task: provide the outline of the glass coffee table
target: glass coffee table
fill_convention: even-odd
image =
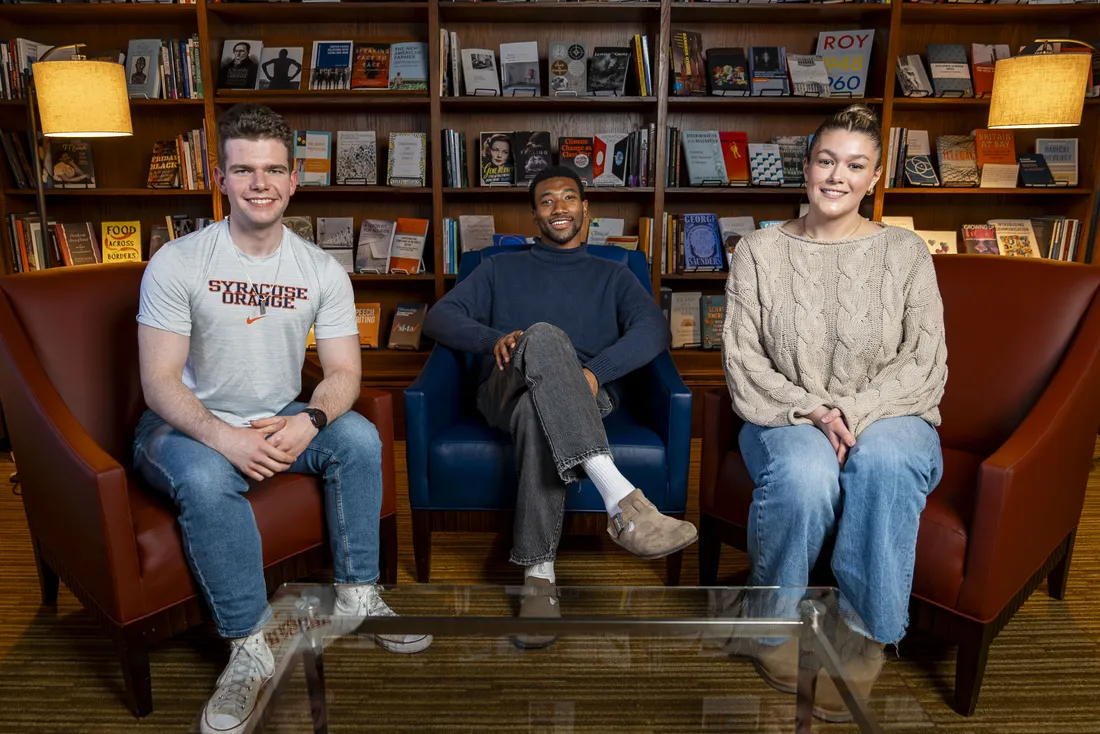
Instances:
[[[275,675],[262,692],[250,732],[357,732],[492,731],[566,732],[811,731],[814,692],[819,669],[828,671],[852,715],[852,723],[827,730],[872,732],[927,729],[932,724],[904,684],[885,673],[867,702],[852,695],[837,650],[859,621],[835,588],[557,587],[559,619],[520,619],[516,615],[525,586],[406,585],[389,589],[382,596],[399,617],[369,617],[353,632],[336,635],[355,623],[333,617],[334,591],[330,585],[286,584],[272,598],[274,617],[265,632],[278,660]],[[799,640],[799,674],[795,696],[774,691],[756,675],[751,659],[760,644],[794,637]],[[433,645],[417,655],[387,653],[373,640],[376,633],[434,635]],[[553,643],[535,650],[521,645],[538,637]]]

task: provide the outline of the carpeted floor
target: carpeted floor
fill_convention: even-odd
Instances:
[[[693,640],[640,641],[611,638],[567,639],[547,650],[520,654],[506,641],[439,640],[429,653],[405,658],[381,653],[360,641],[337,642],[326,657],[332,732],[588,732],[791,731],[792,699],[763,686],[750,667]],[[123,684],[112,646],[63,586],[57,610],[42,609],[20,497],[2,486],[0,496],[0,702],[0,732],[196,732],[198,714],[225,660],[225,649],[209,627],[194,630],[157,648],[151,656],[155,713],[143,720],[134,719],[122,703]],[[874,696],[874,710],[887,731],[1008,732],[1100,732],[1100,470],[1094,469],[1078,536],[1066,603],[1052,601],[1041,586],[994,643],[976,715],[966,720],[949,707],[954,672],[953,649],[927,639],[907,641],[889,663]],[[660,585],[664,564],[629,558],[606,538],[565,540],[557,566],[560,585]],[[519,573],[505,561],[507,549],[499,538],[487,535],[437,534],[433,554],[433,581],[441,584],[516,583]],[[303,681],[292,675],[266,731],[309,731]],[[413,584],[413,561],[405,475],[399,472],[400,584]],[[731,585],[743,576],[747,558],[726,548],[720,578]],[[694,442],[689,508],[697,508],[698,444]],[[698,579],[694,548],[685,557],[683,583]],[[820,731],[854,731],[852,725],[819,725]],[[404,467],[404,445],[398,444],[397,466]],[[0,461],[0,476],[7,476],[12,466]]]

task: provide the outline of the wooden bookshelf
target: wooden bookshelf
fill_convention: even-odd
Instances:
[[[380,175],[384,171],[389,131],[425,132],[433,143],[444,128],[465,130],[474,183],[477,137],[481,131],[544,129],[553,137],[656,126],[657,181],[645,188],[589,188],[591,215],[625,218],[632,234],[641,215],[661,222],[666,212],[715,211],[722,216],[751,214],[757,221],[794,217],[806,194],[803,188],[695,188],[665,185],[665,128],[745,130],[751,142],[810,133],[825,115],[854,101],[843,98],[747,97],[678,98],[668,95],[668,46],[672,29],[701,32],[704,47],[783,45],[792,53],[812,52],[822,30],[875,29],[865,102],[880,114],[883,125],[927,129],[931,137],[985,127],[989,99],[900,98],[894,72],[897,56],[924,52],[927,43],[1008,43],[1013,49],[1038,37],[1100,38],[1100,14],[1093,5],[872,4],[735,4],[676,2],[508,3],[417,0],[408,2],[240,3],[200,0],[197,5],[124,4],[0,5],[0,38],[22,37],[53,44],[83,42],[93,49],[126,49],[130,37],[201,38],[205,100],[132,100],[134,137],[93,142],[99,189],[47,191],[51,216],[67,221],[140,220],[145,230],[171,213],[219,218],[228,213],[228,200],[217,191],[147,190],[144,185],[153,142],[205,124],[212,133],[218,116],[235,103],[256,102],[273,106],[295,128],[333,131],[367,129],[378,133]],[[216,90],[215,72],[225,39],[259,38],[270,44],[310,47],[316,39],[416,39],[429,42],[429,70],[439,69],[438,30],[457,31],[464,47],[496,48],[504,41],[537,40],[544,60],[549,41],[579,40],[588,46],[623,45],[634,32],[649,35],[656,96],[604,98],[441,97],[437,78],[426,94],[374,92],[249,92]],[[363,218],[425,217],[432,222],[422,275],[357,275],[352,277],[357,299],[391,309],[400,301],[434,302],[453,286],[456,276],[443,274],[442,218],[470,214],[494,214],[498,232],[536,233],[525,187],[444,188],[441,147],[430,143],[427,186],[413,189],[382,186],[299,187],[286,214],[354,217],[357,231]],[[1076,217],[1086,226],[1077,260],[1091,262],[1097,239],[1095,216],[1100,168],[1100,100],[1087,100],[1082,126],[1070,130],[1015,130],[1017,152],[1031,151],[1036,137],[1077,137],[1080,141],[1080,184],[1073,188],[998,189],[884,188],[882,182],[865,201],[866,216],[912,215],[922,229],[951,229],[996,217],[1054,214]],[[429,344],[419,352],[363,351],[365,381],[397,392],[414,379],[425,361]],[[719,350],[674,350],[676,364],[693,389],[724,384]],[[652,286],[715,294],[723,292],[726,273],[661,274],[659,258],[652,266]],[[11,273],[6,213],[35,211],[35,192],[17,189],[5,166],[0,181],[0,214],[5,215],[3,265]],[[1,101],[0,128],[25,131],[26,113],[23,101]]]

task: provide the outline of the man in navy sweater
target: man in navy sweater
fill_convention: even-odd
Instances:
[[[424,324],[424,333],[450,348],[482,356],[477,405],[489,424],[512,433],[519,475],[512,562],[525,566],[525,584],[532,588],[522,601],[520,616],[557,616],[553,562],[561,533],[567,484],[588,476],[599,491],[609,516],[608,533],[617,544],[642,558],[659,558],[683,549],[697,538],[692,524],[662,515],[614,466],[602,420],[619,405],[618,378],[649,363],[670,345],[670,332],[661,310],[626,266],[588,254],[583,238],[587,204],[580,179],[568,168],[557,166],[541,171],[530,184],[531,205],[542,236],[530,250],[490,257],[432,308]]]

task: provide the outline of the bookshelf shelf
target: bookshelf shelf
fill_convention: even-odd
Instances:
[[[728,272],[722,271],[720,272],[695,272],[689,273],[667,274],[662,275],[662,281],[725,281],[728,277]]]
[[[53,4],[0,5],[0,21],[9,21],[15,23],[47,23],[53,25],[118,24],[193,24],[197,17],[197,5],[159,4],[67,4],[64,9]]]
[[[215,104],[229,106],[241,103],[252,103],[268,105],[272,107],[288,107],[341,106],[359,108],[366,107],[377,108],[386,107],[403,109],[410,107],[428,108],[430,104],[430,97],[426,95],[395,94],[386,92],[346,91],[303,91],[274,92],[266,91],[235,93],[231,95],[217,95],[214,99]]]
[[[208,4],[208,13],[218,19],[235,23],[364,22],[427,22],[429,2],[342,2],[300,3],[242,3],[222,2]]]
[[[433,283],[436,276],[432,273],[419,273],[414,275],[394,274],[352,274],[349,276],[352,282],[368,282],[377,284],[384,283],[424,282]]]
[[[47,189],[44,194],[48,197],[167,197],[194,196],[211,197],[212,190],[159,189],[133,188],[93,188],[91,189]],[[4,189],[4,196],[35,197],[37,192],[33,189]]]
[[[1055,24],[1073,24],[1081,21],[1094,20],[1100,11],[1093,5],[1057,4],[994,5],[946,4],[929,4],[904,2],[901,9],[902,22],[908,24],[979,24],[986,25],[1023,24],[1031,26],[1047,26]]]
[[[159,109],[163,110],[180,106],[204,107],[204,99],[151,99],[135,98],[130,100],[130,106],[139,110]],[[13,100],[5,99],[0,101],[0,109],[11,107],[25,108],[26,103],[24,99],[15,99]]]
[[[775,197],[794,196],[804,196],[806,192],[805,187],[779,187],[744,186],[740,187],[670,187],[665,190],[666,196],[708,196],[733,197],[742,195],[749,196]]]
[[[430,197],[433,189],[426,187],[357,186],[342,185],[338,186],[304,186],[300,185],[296,189],[294,197],[303,196],[310,197],[318,195],[331,196],[352,196],[366,198],[399,196],[404,197]],[[380,176],[384,176],[384,171],[379,171]]]
[[[499,113],[511,113],[541,110],[621,110],[639,108],[656,108],[658,101],[656,97],[625,96],[621,97],[549,97],[462,96],[440,98],[441,107],[446,111],[458,110],[475,112],[479,114],[494,112]]]
[[[729,97],[708,96],[704,97],[681,97],[669,96],[668,101],[668,111],[685,112],[739,111],[752,112],[775,111],[801,112],[820,111],[825,112],[857,103],[872,106],[882,105],[884,100],[880,97],[851,98],[847,97]]]
[[[446,197],[476,197],[481,198],[504,197],[516,197],[527,199],[528,195],[528,190],[526,186],[484,187],[444,188],[443,192]],[[625,197],[641,197],[650,198],[654,192],[654,187],[625,187],[587,186],[585,190],[585,197],[595,199]]]
[[[957,109],[988,108],[990,104],[990,97],[972,98],[928,97],[898,97],[894,99],[893,110],[931,110],[939,111]],[[1100,98],[1090,98],[1085,100],[1085,109],[1100,106]]]
[[[613,23],[617,22],[658,21],[660,17],[661,2],[573,2],[568,4],[561,2],[520,3],[478,2],[444,2],[439,2],[439,15],[441,23],[519,23],[542,22],[561,23],[565,15],[570,23]]]
[[[671,2],[671,21],[676,22],[704,22],[770,24],[788,24],[857,23],[867,25],[888,25],[890,20],[890,5],[850,3],[831,4],[817,3],[808,4],[802,3],[786,5],[781,4],[701,3]]]
[[[1080,187],[1038,187],[1030,188],[1026,187],[1010,188],[977,188],[911,187],[885,189],[885,195],[892,196],[959,195],[978,196],[1089,196],[1093,189]]]

